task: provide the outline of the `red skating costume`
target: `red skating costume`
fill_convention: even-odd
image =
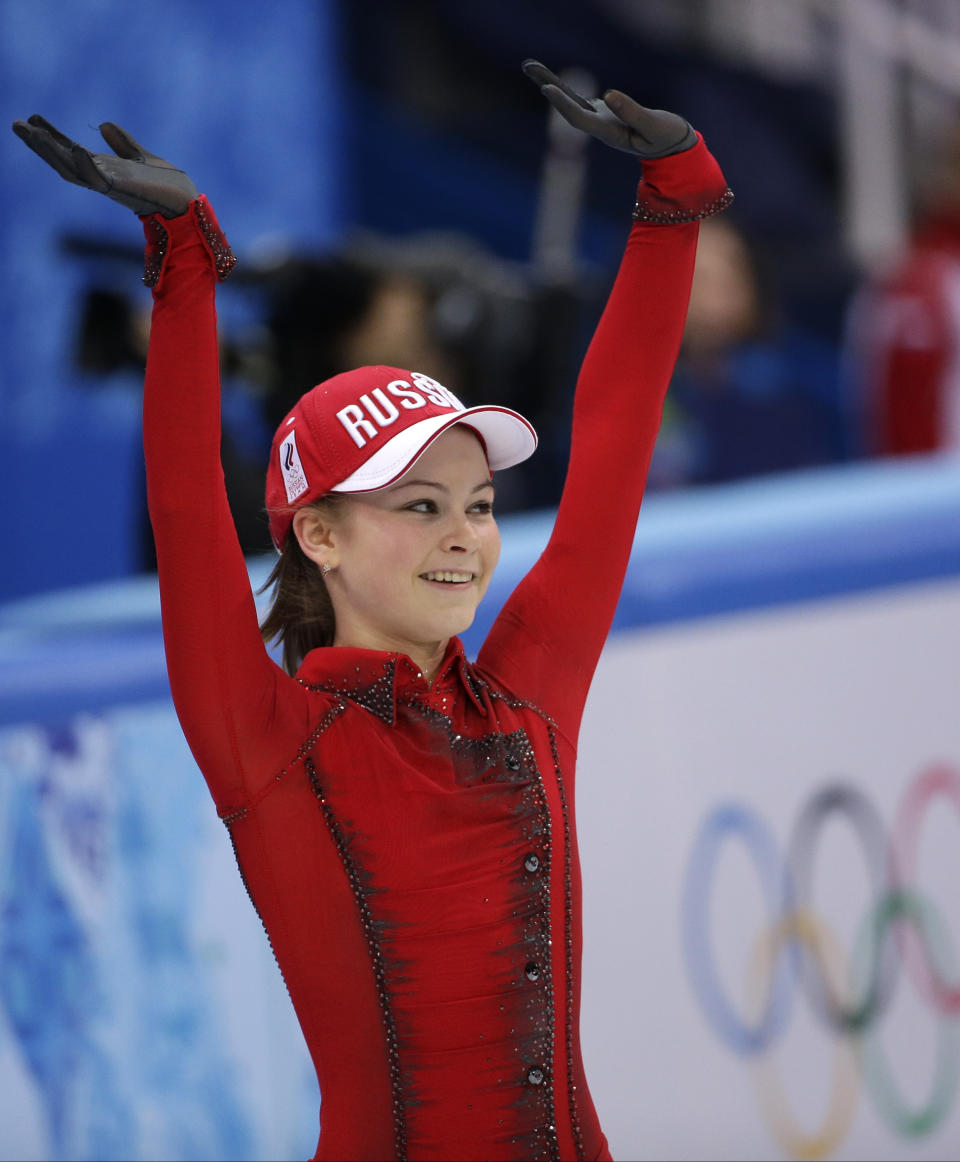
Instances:
[[[317,1070],[322,1098],[318,1159],[597,1159],[610,1157],[584,1078],[579,1043],[581,932],[580,876],[575,838],[574,770],[581,709],[614,612],[631,546],[663,398],[680,343],[700,219],[731,199],[718,167],[701,141],[689,151],[644,163],[637,213],[622,266],[578,381],[570,472],[550,544],[501,612],[474,665],[454,638],[431,686],[405,655],[341,647],[312,650],[295,678],[285,675],[264,652],[244,561],[231,523],[219,460],[219,392],[214,291],[232,261],[210,208],[202,197],[180,219],[145,219],[156,286],[144,414],[149,504],[156,540],[170,681],[182,727],[234,844],[241,875],[272,943]]]

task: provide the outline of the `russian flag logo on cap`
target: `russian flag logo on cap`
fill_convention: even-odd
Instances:
[[[292,503],[307,491],[309,486],[300,458],[297,447],[295,429],[291,431],[279,445],[280,466],[288,503]]]

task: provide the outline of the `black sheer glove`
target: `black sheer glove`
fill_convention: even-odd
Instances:
[[[27,121],[15,120],[12,129],[26,144],[66,180],[105,195],[142,216],[158,213],[165,218],[174,218],[184,213],[199,191],[185,173],[143,148],[124,129],[107,121],[99,127],[103,137],[114,153],[94,154],[65,136],[41,116],[34,113]]]
[[[694,129],[679,115],[642,106],[620,91],[608,90],[601,99],[587,99],[565,84],[547,67],[535,60],[525,60],[522,65],[523,72],[541,91],[559,113],[572,125],[612,147],[635,155],[643,159],[656,159],[691,149],[698,140]]]

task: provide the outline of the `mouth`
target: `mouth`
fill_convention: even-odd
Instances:
[[[477,576],[472,572],[450,571],[431,571],[420,575],[420,578],[433,585],[449,589],[463,588],[471,585]]]

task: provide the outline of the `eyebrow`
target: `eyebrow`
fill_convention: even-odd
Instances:
[[[437,488],[446,492],[450,492],[448,486],[439,482],[435,482],[427,480],[415,479],[399,484],[393,486],[389,491],[394,491],[414,486],[423,487],[430,487]],[[471,494],[488,487],[495,488],[492,480],[486,480],[477,485],[471,490]]]

